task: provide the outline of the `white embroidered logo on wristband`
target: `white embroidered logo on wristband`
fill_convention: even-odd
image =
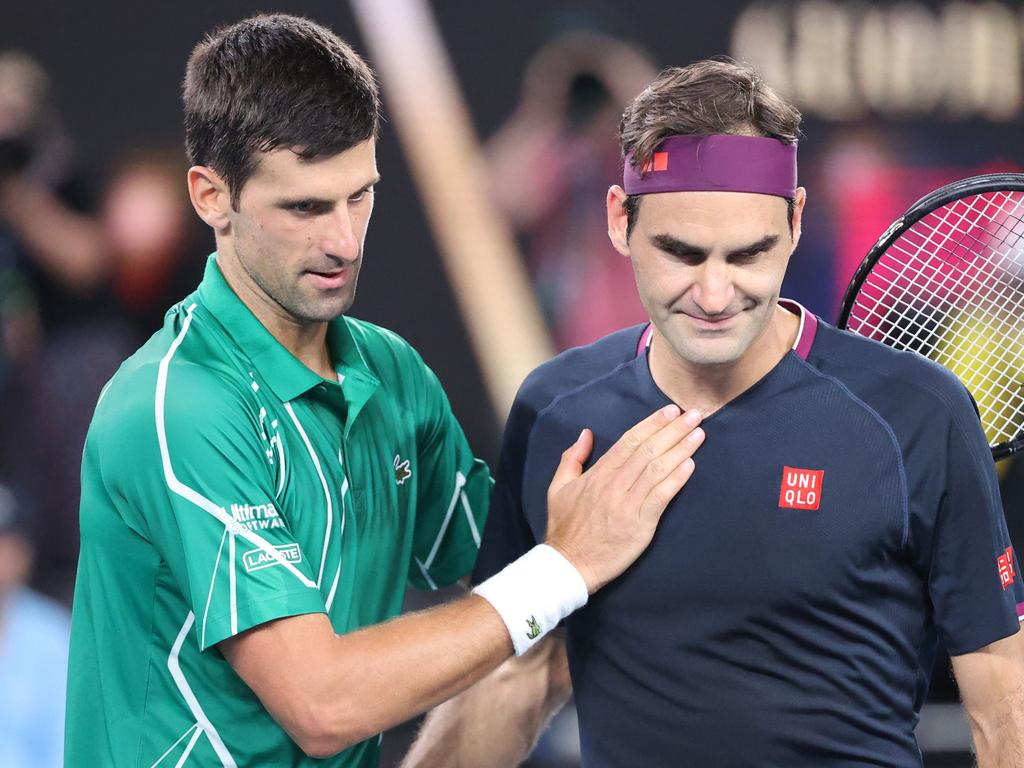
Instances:
[[[474,589],[474,593],[486,599],[495,609],[505,624],[513,643],[516,655],[522,655],[567,616],[587,603],[588,595],[586,583],[573,565],[560,553],[550,546],[542,544],[537,546]]]

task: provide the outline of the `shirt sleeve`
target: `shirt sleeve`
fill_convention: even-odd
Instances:
[[[491,507],[472,581],[478,584],[500,571],[506,565],[524,554],[537,543],[524,513],[522,494],[527,447],[530,434],[536,419],[536,411],[529,404],[522,390],[513,405],[504,432],[494,492],[492,496]]]
[[[999,493],[998,480],[988,444],[966,391],[961,390],[959,399],[954,405],[945,448],[946,484],[940,500],[931,543],[928,583],[938,634],[951,656],[970,652],[1017,632],[1024,599],[1021,576],[1008,533]]]
[[[133,522],[160,553],[195,616],[196,638],[201,650],[268,620],[299,614],[325,612],[324,600],[310,572],[307,557],[289,528],[288,511],[279,507],[275,494],[274,453],[261,428],[261,411],[257,402],[208,371],[194,366],[170,369],[163,385],[163,402],[158,384],[155,426],[160,460],[140,461],[137,467],[117,473],[138,519]]]
[[[487,518],[492,484],[490,473],[485,463],[474,456],[436,376],[416,355],[421,381],[415,401],[418,405],[416,439],[417,445],[416,468],[416,517],[409,580],[411,586],[421,589],[434,589],[452,584],[471,572],[476,561],[481,539],[480,532]]]

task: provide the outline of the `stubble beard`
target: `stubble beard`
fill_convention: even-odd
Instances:
[[[328,296],[312,287],[304,292],[302,284],[305,272],[267,274],[255,268],[245,254],[236,244],[235,251],[239,263],[259,290],[271,301],[300,324],[329,322],[348,312],[354,302],[357,281],[362,259],[361,251],[355,262],[344,266],[353,273],[351,279],[337,295]],[[259,262],[267,265],[274,257],[265,255]]]

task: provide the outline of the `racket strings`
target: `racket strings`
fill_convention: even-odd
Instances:
[[[918,352],[949,368],[960,377],[977,401],[987,436],[993,446],[1016,439],[1024,426],[1024,251],[1024,195],[1018,192],[992,192],[959,199],[925,216],[901,235],[880,258],[864,281],[853,304],[848,325],[851,330],[894,347]]]

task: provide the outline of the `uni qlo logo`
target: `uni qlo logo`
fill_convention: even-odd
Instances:
[[[1015,582],[1016,572],[1015,572],[1013,551],[1012,547],[1008,547],[1003,554],[999,555],[997,559],[1000,582],[1004,590]]]
[[[655,152],[652,157],[642,168],[642,173],[664,171],[668,169],[668,164],[669,156],[668,152]]]
[[[824,470],[811,470],[785,466],[783,470],[779,500],[779,508],[783,508],[807,510],[818,510],[821,500]]]

